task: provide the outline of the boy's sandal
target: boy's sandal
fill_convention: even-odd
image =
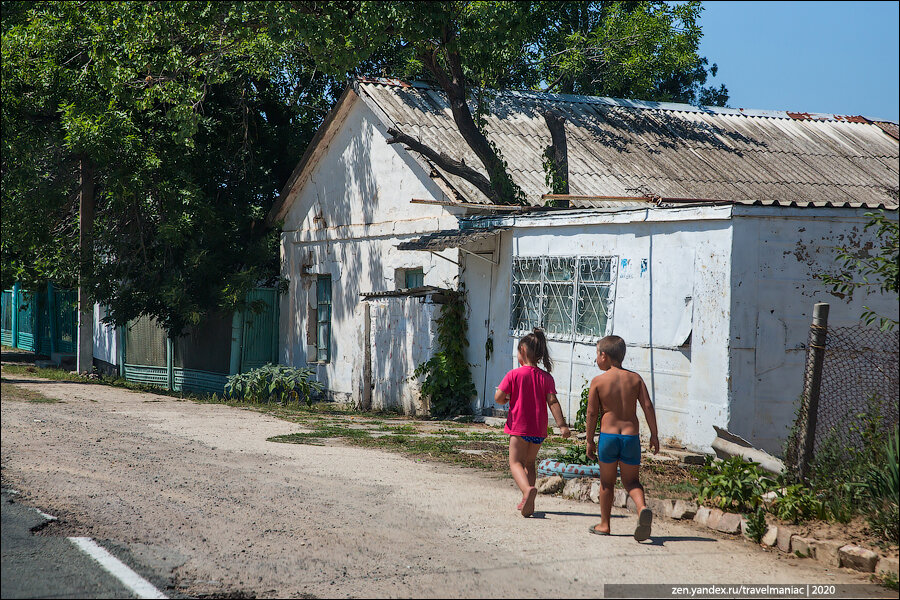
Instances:
[[[637,541],[643,541],[649,538],[651,534],[651,527],[653,514],[649,508],[643,508],[638,515],[638,524],[634,533],[634,539]]]
[[[600,524],[596,524],[593,526],[589,527],[589,532],[593,534],[598,535],[609,536],[611,532],[606,532],[597,530],[596,527]]]

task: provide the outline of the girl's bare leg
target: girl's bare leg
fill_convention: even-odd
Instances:
[[[530,443],[516,436],[511,436],[509,448],[509,463],[512,476],[523,495],[522,502],[517,506],[524,517],[532,514],[536,490],[534,483],[535,479],[529,477],[529,464],[532,471],[534,470],[534,461],[537,451],[531,447],[539,449],[540,445]]]

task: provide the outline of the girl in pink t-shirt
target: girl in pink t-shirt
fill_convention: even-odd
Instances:
[[[533,514],[536,495],[536,457],[542,443],[547,436],[548,426],[547,408],[549,407],[564,438],[568,438],[570,434],[557,399],[554,380],[550,373],[552,365],[543,331],[536,329],[519,340],[518,347],[518,361],[521,366],[508,372],[495,392],[495,402],[499,404],[509,403],[507,422],[504,431],[510,435],[509,460],[511,474],[524,495],[517,508],[526,517]],[[538,368],[537,363],[542,361],[545,370]]]

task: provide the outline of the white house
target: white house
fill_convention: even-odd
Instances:
[[[357,80],[345,92],[300,162],[269,218],[283,221],[282,270],[292,283],[281,305],[281,362],[314,368],[335,398],[376,407],[395,406],[410,413],[425,409],[408,374],[430,354],[437,288],[466,287],[469,306],[469,356],[478,393],[473,409],[492,411],[493,389],[514,362],[517,337],[539,325],[549,333],[558,392],[568,415],[573,418],[584,383],[596,374],[594,343],[613,332],[627,341],[626,367],[643,374],[656,406],[662,436],[707,449],[714,436],[711,424],[725,427],[767,449],[777,450],[785,436],[801,389],[806,340],[813,303],[830,301],[832,324],[857,323],[864,304],[896,318],[897,298],[856,296],[852,304],[830,294],[815,277],[833,267],[836,246],[850,244],[865,249],[874,234],[863,230],[869,210],[880,209],[897,218],[898,156],[897,124],[857,117],[740,110],[518,92],[498,93],[486,122],[488,135],[500,150],[530,207],[493,206],[475,187],[388,140],[387,128],[396,128],[469,165],[481,166],[456,130],[443,95],[427,86],[386,80]],[[547,190],[540,158],[551,139],[542,115],[548,108],[566,118],[570,194],[567,209],[543,208]]]

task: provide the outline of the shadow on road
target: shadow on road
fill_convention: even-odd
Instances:
[[[571,516],[583,516],[600,518],[599,511],[590,513],[567,511],[535,511],[530,518],[545,518],[546,515]],[[626,518],[626,515],[610,515],[614,519]]]
[[[77,384],[82,385],[86,383],[92,383],[85,381],[51,380],[42,379],[38,382],[33,379],[15,379],[4,377],[1,380],[6,383],[15,384],[49,383],[56,384]]]

